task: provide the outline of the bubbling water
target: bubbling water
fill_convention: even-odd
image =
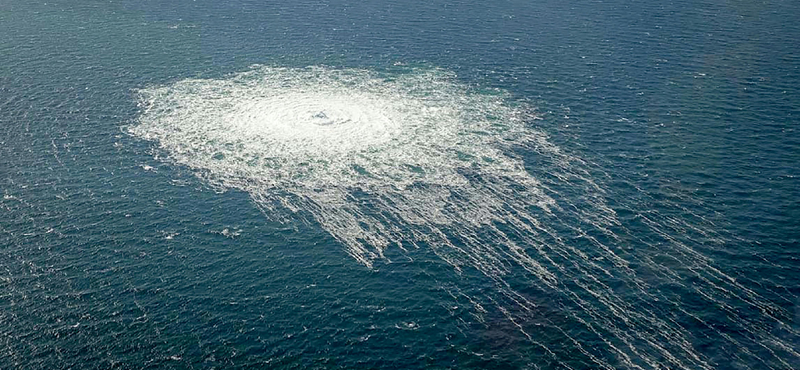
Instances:
[[[435,70],[384,78],[364,70],[294,69],[259,67],[225,80],[184,80],[170,86],[140,90],[144,110],[139,125],[131,128],[132,134],[157,141],[173,160],[201,171],[212,184],[249,191],[263,208],[278,204],[289,209],[308,211],[362,263],[370,267],[389,244],[414,243],[430,236],[417,235],[409,239],[396,224],[373,218],[351,201],[353,189],[375,195],[400,222],[413,225],[464,222],[477,226],[500,219],[492,210],[502,207],[501,193],[511,191],[496,184],[512,182],[519,185],[518,208],[531,205],[545,208],[554,201],[542,192],[535,179],[525,172],[521,159],[512,154],[512,146],[531,141],[545,142],[543,134],[525,128],[524,111],[504,105],[502,94],[476,94],[453,82],[452,74]],[[533,259],[522,257],[531,268],[547,276]],[[485,177],[478,185],[471,174],[477,173]]]
[[[647,234],[626,230],[605,200],[605,189],[594,181],[584,161],[563,152],[530,124],[534,117],[524,104],[511,104],[502,91],[477,91],[457,82],[453,74],[436,68],[385,74],[356,69],[305,68],[298,69],[255,66],[248,71],[217,80],[192,79],[140,90],[141,116],[129,130],[135,136],[154,141],[169,160],[189,167],[213,186],[247,191],[266,216],[285,222],[300,214],[309,216],[340,242],[354,259],[371,268],[390,249],[428,248],[459,272],[469,268],[494,281],[496,290],[479,298],[456,286],[448,288],[455,299],[471,302],[477,313],[486,312],[480,302],[490,302],[558,367],[572,367],[563,360],[578,355],[600,368],[713,368],[712,360],[695,349],[685,322],[696,322],[722,345],[720,352],[772,367],[791,367],[789,362],[800,357],[791,342],[799,337],[795,329],[784,329],[784,339],[768,331],[770,326],[788,327],[772,305],[712,265],[710,260],[690,247],[717,237],[712,230],[646,209],[651,199],[632,206]],[[653,285],[685,288],[686,295],[703,300],[706,307],[720,307],[727,324],[743,335],[730,336],[686,309],[680,300],[656,293]],[[558,308],[555,320],[542,313],[536,294]],[[522,295],[508,276],[522,273],[526,293]],[[735,305],[765,314],[753,318],[728,309]],[[539,342],[533,330],[561,339]],[[525,160],[531,159],[543,168],[526,171]],[[583,329],[576,336],[564,320]],[[625,244],[641,246],[642,252],[634,253]],[[669,256],[670,265],[654,261]],[[686,284],[687,276],[697,283]]]

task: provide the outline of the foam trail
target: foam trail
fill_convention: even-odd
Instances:
[[[605,191],[592,177],[585,162],[562,152],[541,132],[531,128],[531,109],[521,104],[510,104],[502,91],[476,91],[457,82],[453,74],[435,68],[388,74],[356,69],[303,68],[297,69],[254,66],[251,70],[216,80],[192,79],[140,90],[141,116],[129,130],[133,135],[156,142],[169,160],[189,167],[213,186],[246,190],[267,216],[289,222],[287,211],[309,216],[339,241],[356,260],[370,268],[390,248],[429,248],[457,270],[474,269],[493,280],[497,291],[478,298],[458,287],[452,288],[454,297],[466,297],[481,316],[483,302],[490,302],[556,366],[583,367],[568,363],[574,348],[596,368],[714,368],[714,357],[695,348],[696,334],[682,319],[704,321],[677,301],[656,292],[659,285],[674,284],[728,314],[731,325],[759,341],[726,335],[713,325],[705,323],[723,343],[721,352],[743,354],[742,363],[755,363],[770,368],[781,368],[800,358],[793,346],[799,336],[777,308],[711,265],[709,260],[691,248],[692,238],[714,236],[714,231],[644,210],[637,216],[652,232],[649,238],[627,230],[605,200]],[[545,177],[534,178],[518,152],[536,156]],[[732,304],[757,309],[765,314],[753,320],[731,308]],[[555,304],[558,319],[541,314],[542,302]],[[659,254],[632,253],[625,246],[641,245]],[[784,330],[780,337],[764,327],[779,324]],[[512,276],[524,276],[525,294],[521,291]],[[654,260],[665,256],[677,262],[671,266]],[[583,339],[566,327],[583,327]],[[692,286],[685,282],[689,276],[696,277]],[[555,340],[538,339],[546,333]]]

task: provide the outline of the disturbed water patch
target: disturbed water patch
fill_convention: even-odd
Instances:
[[[799,337],[775,307],[719,269],[692,245],[718,237],[711,228],[650,210],[645,201],[631,205],[644,232],[627,230],[606,202],[608,190],[593,179],[586,163],[549,142],[546,135],[532,126],[532,107],[510,101],[502,90],[478,91],[459,82],[452,73],[438,69],[415,69],[390,74],[360,69],[254,67],[223,79],[190,79],[139,90],[141,113],[129,133],[155,142],[165,159],[188,167],[212,186],[245,190],[267,217],[286,222],[306,214],[339,241],[353,258],[368,267],[385,258],[387,249],[428,248],[456,270],[473,269],[494,282],[495,290],[475,297],[472,290],[455,284],[447,289],[455,299],[466,299],[479,315],[488,302],[557,364],[570,368],[569,357],[581,356],[599,368],[714,368],[714,358],[695,348],[699,332],[723,342],[721,353],[742,353],[742,363],[760,363],[773,367],[787,367],[799,357],[791,342]],[[741,334],[731,335],[708,322],[679,299],[659,292],[658,287],[676,287],[728,321],[724,324]],[[561,317],[548,320],[538,308],[537,295],[548,298]],[[541,167],[536,172],[547,176],[538,178],[524,167],[531,155]],[[752,316],[729,309],[742,306],[763,314]],[[538,334],[547,331],[554,340],[540,340]],[[784,331],[779,337],[768,328],[781,327]],[[567,351],[558,347],[568,342]]]

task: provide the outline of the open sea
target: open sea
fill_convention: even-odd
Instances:
[[[537,1],[309,1],[0,0],[0,369],[353,369],[799,369],[800,363],[800,2],[787,0],[745,1]]]

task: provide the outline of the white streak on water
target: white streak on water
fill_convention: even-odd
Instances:
[[[711,261],[691,247],[673,235],[688,234],[714,238],[713,231],[643,209],[637,215],[653,236],[640,236],[624,228],[604,199],[606,191],[591,178],[585,162],[562,152],[541,132],[530,128],[530,108],[509,105],[501,92],[478,92],[456,82],[452,74],[439,70],[418,70],[388,76],[365,70],[316,68],[294,69],[255,66],[249,71],[218,80],[188,80],[140,90],[142,113],[137,124],[128,129],[133,135],[156,142],[171,161],[190,167],[213,186],[247,191],[267,217],[289,222],[286,210],[311,217],[343,245],[354,259],[369,267],[389,248],[429,248],[457,270],[474,269],[493,280],[498,291],[481,299],[470,296],[457,287],[449,294],[466,297],[479,318],[485,311],[480,302],[492,301],[509,321],[558,365],[569,367],[536,333],[538,322],[562,336],[599,368],[714,368],[708,356],[694,349],[693,332],[662,312],[661,299],[672,305],[669,309],[706,325],[728,346],[769,367],[786,366],[800,357],[792,345],[798,332],[777,315],[780,310],[711,265]],[[656,291],[658,286],[671,284],[693,292],[711,307],[718,307],[738,329],[762,340],[748,344],[725,333]],[[536,297],[518,292],[506,278],[520,269],[528,276],[528,289],[556,298],[562,315],[596,338],[589,344],[547,317],[540,317]],[[550,181],[540,181],[526,170],[518,149],[543,158]],[[753,320],[736,311],[730,302],[759,309],[763,316]],[[787,334],[779,338],[763,324],[780,325]],[[630,265],[645,266],[650,276],[642,279]],[[625,250],[624,245],[648,246],[648,253]],[[571,194],[560,194],[553,185],[568,186]],[[656,262],[655,258],[670,258],[674,265]]]

